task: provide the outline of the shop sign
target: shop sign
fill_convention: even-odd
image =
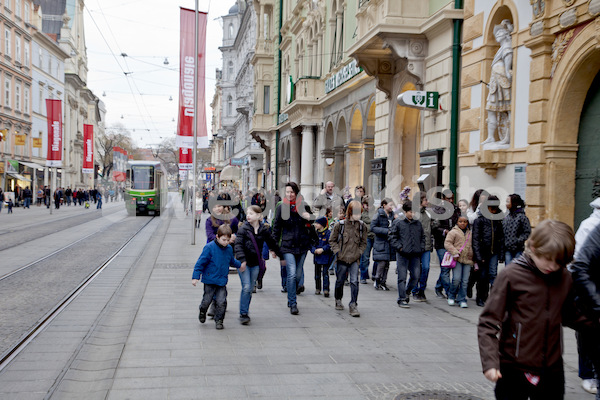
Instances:
[[[334,90],[360,73],[363,70],[357,65],[357,61],[353,60],[352,62],[345,66],[333,76],[325,81],[325,92],[328,93]]]
[[[19,171],[19,162],[16,160],[8,160],[7,168],[7,172],[10,173],[18,173]]]
[[[282,113],[284,114],[279,114],[278,120],[278,124],[282,124],[284,122],[288,120],[288,118],[289,118],[287,113]]]
[[[4,162],[0,162],[0,174],[4,174],[5,173]]]
[[[432,109],[436,110],[439,109],[439,92],[413,91],[407,91],[402,93],[397,97],[397,101],[399,105],[413,108],[424,109]]]
[[[32,138],[33,148],[42,148],[42,138]]]
[[[26,135],[17,134],[19,135],[15,135],[15,145],[19,146],[23,146],[25,145],[25,141]]]
[[[232,158],[229,165],[242,166],[246,164],[246,162],[245,158]]]

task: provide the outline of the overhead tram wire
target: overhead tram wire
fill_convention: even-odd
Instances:
[[[129,77],[127,71],[125,71],[111,47],[95,19],[86,4],[84,7],[88,13],[88,14],[93,22],[105,43],[111,55],[115,60],[117,64],[125,76],[133,98],[135,104],[138,111],[140,115],[143,115],[140,108],[137,100],[135,94],[134,90],[129,81]],[[146,112],[150,115],[146,107]],[[145,118],[144,123],[145,125]]]

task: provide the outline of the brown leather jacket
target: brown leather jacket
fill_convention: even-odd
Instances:
[[[484,372],[491,368],[500,369],[501,364],[510,365],[527,372],[540,373],[546,369],[559,366],[562,368],[562,324],[573,327],[587,328],[589,324],[575,306],[571,274],[565,267],[551,274],[543,274],[528,255],[524,254],[504,269],[497,277],[490,295],[480,316],[478,326],[478,337],[482,366]]]

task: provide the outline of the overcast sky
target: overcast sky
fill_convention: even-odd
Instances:
[[[179,75],[179,7],[195,9],[195,0],[86,0],[85,5],[84,19],[89,71],[87,85],[105,104],[107,111],[105,125],[108,127],[117,122],[124,124],[131,132],[138,146],[144,147],[161,142],[165,138],[176,135]],[[205,95],[207,123],[210,130],[211,113],[210,106],[215,88],[215,68],[222,68],[221,53],[218,48],[222,43],[222,30],[220,17],[226,14],[236,0],[199,0],[199,11],[208,12],[207,25]],[[169,65],[163,64],[166,58]]]

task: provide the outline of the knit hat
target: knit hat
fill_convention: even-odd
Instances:
[[[314,221],[323,227],[327,227],[328,222],[327,218],[323,216],[319,218]]]

